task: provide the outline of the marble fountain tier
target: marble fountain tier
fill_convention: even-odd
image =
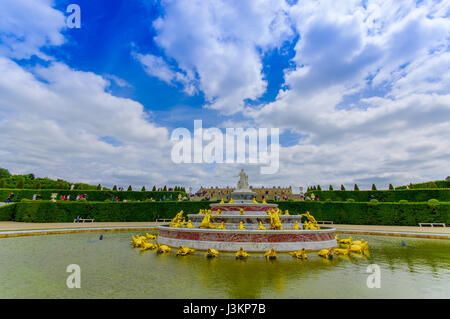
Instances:
[[[290,252],[299,250],[303,248],[307,250],[317,250],[337,247],[334,228],[304,229],[301,221],[302,215],[277,215],[282,225],[282,229],[272,229],[270,212],[278,209],[278,204],[258,203],[254,200],[256,194],[249,189],[247,176],[242,169],[237,189],[231,195],[232,200],[228,203],[211,204],[211,213],[208,217],[210,223],[214,228],[199,228],[205,218],[205,214],[189,214],[188,218],[193,228],[160,226],[159,231],[158,242],[172,247],[184,246],[199,250],[206,250],[210,248],[225,252],[236,252],[242,247],[246,252],[265,252],[273,248],[277,252]],[[293,229],[297,221],[301,229]],[[266,228],[265,230],[257,229],[261,224]],[[221,223],[225,229],[216,229]],[[241,222],[245,229],[239,229]]]

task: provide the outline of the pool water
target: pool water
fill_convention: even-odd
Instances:
[[[370,257],[337,257],[327,261],[311,251],[307,260],[298,260],[288,256],[271,261],[256,257],[245,260],[235,260],[231,255],[212,259],[205,258],[203,254],[179,257],[174,254],[158,255],[151,251],[142,252],[130,246],[131,232],[105,232],[99,241],[100,233],[86,233],[5,238],[0,239],[0,298],[293,298],[450,298],[450,241],[380,236],[362,236],[370,244]],[[69,264],[78,264],[81,270],[81,288],[69,289],[65,283],[69,274],[66,269]],[[368,288],[367,279],[371,274],[366,271],[369,264],[377,264],[381,271],[381,288]]]

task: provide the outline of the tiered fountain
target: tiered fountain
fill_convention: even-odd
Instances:
[[[180,227],[173,222],[170,226],[159,226],[158,242],[172,247],[184,246],[200,250],[214,249],[225,252],[236,252],[242,247],[245,251],[254,252],[265,252],[273,249],[278,252],[288,252],[297,251],[303,248],[307,250],[316,250],[332,248],[337,246],[333,228],[304,229],[301,221],[302,215],[292,215],[279,213],[278,205],[256,202],[254,193],[249,188],[248,177],[242,169],[239,175],[240,178],[236,190],[232,193],[230,202],[226,203],[211,204],[211,212],[187,215],[192,227]]]

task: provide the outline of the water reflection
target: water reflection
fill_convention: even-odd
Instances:
[[[8,238],[0,240],[0,298],[291,298],[450,298],[450,288],[448,284],[450,277],[450,241],[373,236],[364,236],[370,246],[370,255],[335,256],[331,261],[321,258],[315,253],[309,253],[307,261],[281,255],[278,260],[267,260],[261,257],[244,260],[235,260],[233,255],[222,254],[217,258],[207,259],[204,255],[176,256],[172,253],[157,255],[153,252],[130,248],[129,241],[131,233],[108,233],[101,242],[95,233]],[[82,288],[76,291],[65,288],[66,268],[69,263],[79,264],[82,269]],[[369,264],[379,264],[382,272],[382,289],[368,289],[366,285],[367,274],[366,269]]]

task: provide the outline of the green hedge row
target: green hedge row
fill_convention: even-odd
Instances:
[[[428,182],[422,183],[410,184],[409,187],[413,189],[433,188],[450,188],[450,180],[440,180],[438,181]]]
[[[16,204],[14,203],[6,205],[4,205],[0,206],[0,221],[10,221],[15,219],[14,212],[15,214]]]
[[[117,203],[104,203],[100,202],[92,203],[67,202],[29,201],[9,205],[3,213],[4,206],[0,207],[0,217],[10,216],[11,220],[23,222],[72,222],[78,215],[82,218],[93,218],[98,222],[130,222],[153,221],[157,218],[173,218],[181,209],[187,214],[195,214],[201,209],[208,209],[210,202],[139,202]],[[338,224],[396,225],[416,226],[421,222],[429,222],[450,224],[450,203],[440,203],[436,206],[432,206],[427,203],[377,203],[321,202],[303,201],[301,202],[279,202],[279,208],[283,210],[289,210],[290,214],[299,214],[308,211],[318,220],[330,220]]]
[[[379,225],[417,226],[421,222],[443,223],[450,224],[450,203],[440,203],[435,208],[426,203],[383,203],[371,204],[373,203],[341,202],[304,201],[302,202],[279,202],[279,209],[286,210],[293,214],[309,211],[317,220],[332,221],[337,224]]]
[[[199,209],[205,209],[209,208],[209,202],[129,202],[125,203],[121,202],[110,203],[98,202],[91,202],[85,203],[61,201],[54,203],[47,201],[29,201],[21,202],[15,204],[15,210],[13,214],[15,221],[24,222],[72,222],[78,215],[82,218],[93,218],[97,222],[135,222],[154,221],[158,218],[172,218],[181,210],[188,214],[198,213]]]
[[[358,191],[343,191],[339,190],[329,191],[311,191],[306,194],[310,196],[312,193],[322,201],[328,200],[345,201],[348,199],[352,199],[358,202],[369,202],[371,198],[371,195],[375,196],[378,201],[385,202],[397,202],[401,200],[406,200],[410,202],[425,202],[431,199],[436,199],[442,202],[446,202],[450,201],[450,189],[414,189],[410,190],[380,190],[374,191],[370,190]]]
[[[13,202],[18,202],[24,199],[32,199],[34,194],[40,194],[43,200],[51,200],[51,193],[58,193],[58,200],[61,195],[70,195],[70,200],[73,201],[76,199],[77,195],[86,194],[89,201],[105,201],[106,199],[110,199],[117,196],[119,200],[139,200],[141,201],[152,198],[159,201],[164,195],[168,201],[171,194],[174,200],[178,200],[178,194],[185,195],[185,193],[180,191],[165,192],[161,191],[127,191],[97,190],[67,190],[55,189],[51,190],[13,189],[0,189],[0,202],[4,202],[12,191],[14,194]]]

